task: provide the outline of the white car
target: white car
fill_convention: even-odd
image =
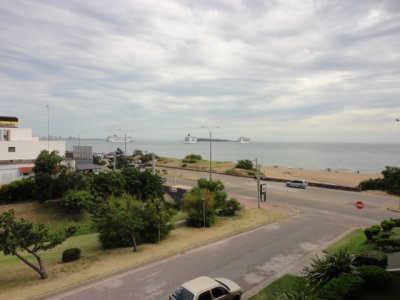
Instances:
[[[237,300],[241,300],[242,290],[239,285],[232,281],[228,279],[224,278],[211,278],[206,276],[202,276],[191,280],[177,287],[169,297],[169,300]]]
[[[292,187],[305,189],[308,185],[308,183],[306,181],[302,180],[291,180],[293,181],[286,182],[286,186],[288,187]]]

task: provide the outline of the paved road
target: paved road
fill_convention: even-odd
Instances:
[[[268,200],[292,206],[299,209],[299,215],[279,223],[267,225],[247,233],[220,241],[150,265],[105,279],[87,286],[48,298],[49,299],[168,299],[169,292],[178,284],[194,277],[206,274],[210,276],[222,276],[230,278],[239,283],[243,288],[245,292],[255,288],[261,283],[269,280],[282,271],[292,266],[302,267],[301,259],[313,252],[351,227],[371,224],[388,217],[397,217],[399,216],[386,210],[384,206],[395,206],[397,202],[391,197],[372,196],[365,194],[313,188],[302,190],[286,188],[282,183],[268,183]],[[224,180],[228,192],[248,196],[254,196],[255,180],[215,175]],[[354,202],[362,199],[366,204],[366,208],[360,212],[354,206]],[[191,184],[189,180],[180,183]]]

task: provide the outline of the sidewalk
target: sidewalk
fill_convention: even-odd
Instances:
[[[289,206],[271,201],[267,200],[268,201],[260,201],[260,208],[261,208],[274,212],[280,213],[288,216],[292,216],[296,214],[297,214],[298,210]],[[257,208],[258,206],[257,199],[253,197],[249,197],[232,193],[228,193],[228,198],[235,198],[246,208]]]

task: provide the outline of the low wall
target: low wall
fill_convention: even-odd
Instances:
[[[359,192],[362,190],[358,187],[352,187],[336,185],[332,184],[316,183],[312,182],[308,182],[308,185],[311,186],[322,188],[333,189],[338,190],[351,191],[355,192]],[[270,181],[277,182],[284,182],[291,181],[288,179],[281,179],[266,177],[260,177],[260,180]]]

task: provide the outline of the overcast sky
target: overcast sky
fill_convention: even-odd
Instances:
[[[208,137],[208,132],[200,126],[221,127],[212,134],[217,138],[236,139],[244,134],[254,141],[378,142],[396,143],[400,142],[400,108],[400,1],[366,0],[265,1],[259,0],[238,1],[234,0],[149,0],[35,1],[1,0],[0,5],[0,115],[18,116],[21,127],[31,127],[35,135],[47,137],[47,116],[50,115],[50,135],[105,138],[112,133],[123,135],[125,130],[137,140],[182,140],[187,133],[200,137]]]

